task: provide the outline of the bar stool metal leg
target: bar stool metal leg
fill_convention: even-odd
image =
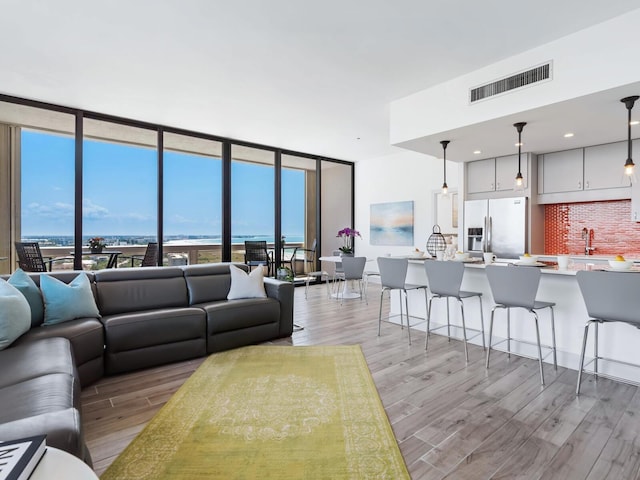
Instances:
[[[509,359],[511,355],[510,346],[511,341],[510,328],[510,308],[507,307],[507,347],[508,357]]]
[[[448,340],[450,343],[451,338],[450,329],[450,317],[449,298],[447,297],[445,297],[446,302],[447,314],[447,330]]]
[[[539,329],[538,314],[533,310],[529,310],[533,313],[535,322],[536,334],[538,350],[539,358],[539,367],[542,387],[545,385],[544,380],[543,364],[543,360],[541,346]]]
[[[425,351],[428,350],[428,342],[430,334],[430,323],[431,309],[433,298],[433,296],[429,299],[427,309],[427,327],[426,334],[425,347]]]
[[[580,356],[578,374],[576,390],[576,395],[580,394],[582,375],[584,367],[584,363],[586,347],[588,337],[589,327],[592,321],[588,321],[585,325],[581,352]]]
[[[594,350],[594,373],[595,379],[597,382],[598,378],[598,338],[599,322],[594,322],[595,329]]]
[[[482,297],[478,296],[479,301],[480,305],[481,323],[482,338],[483,350],[486,350],[485,338],[484,331],[483,309],[482,302]]]
[[[492,331],[494,322],[494,318],[495,312],[497,308],[501,308],[501,307],[497,305],[492,309],[491,313],[489,331],[488,343],[487,350],[486,363],[485,368],[487,369],[489,368],[490,354],[492,342]]]
[[[407,327],[408,335],[409,345],[411,345],[410,321],[410,318],[408,306],[408,293],[409,292],[405,291],[405,304],[406,308],[405,310],[407,322]]]
[[[385,290],[384,288],[383,288],[380,295],[379,318],[379,322],[378,335],[379,337],[381,334],[381,317],[382,309],[383,297]]]
[[[551,315],[552,337],[553,356],[554,366],[554,370],[557,371],[557,360],[556,345],[555,326],[554,311],[553,307],[550,307]]]
[[[462,324],[463,330],[463,338],[465,354],[465,361],[467,364],[469,360],[468,353],[467,341],[466,328],[464,312],[464,308],[462,300],[458,299],[459,303],[460,303],[461,315]],[[447,298],[447,302],[448,304],[448,300]]]

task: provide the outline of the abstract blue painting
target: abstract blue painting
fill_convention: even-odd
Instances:
[[[404,246],[414,246],[414,238],[413,201],[404,201],[402,202],[394,202],[375,204],[371,204],[370,211],[370,239],[371,245]]]

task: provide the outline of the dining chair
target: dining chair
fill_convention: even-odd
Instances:
[[[431,332],[441,328],[447,328],[447,337],[451,340],[451,327],[450,318],[449,299],[452,298],[457,300],[460,306],[463,337],[465,356],[465,362],[469,362],[467,341],[481,335],[483,349],[485,349],[484,326],[482,299],[482,293],[478,292],[461,290],[461,287],[465,268],[463,262],[426,260],[424,264],[425,271],[428,281],[431,297],[429,300],[427,311],[427,331],[425,343],[425,352],[428,348],[428,341]],[[481,329],[466,328],[463,299],[473,298],[476,297],[479,301]],[[431,329],[430,327],[432,302],[434,298],[442,298],[446,300],[447,320],[447,324]],[[467,334],[467,330],[477,332],[474,336],[468,338]]]
[[[271,275],[273,263],[273,254],[267,250],[267,241],[245,241],[245,248],[244,263],[249,266],[249,270],[251,271],[253,267],[260,266],[266,266],[267,268],[268,275]]]
[[[506,341],[509,356],[511,341],[533,345],[537,345],[541,383],[544,387],[544,379],[542,347],[549,348],[553,356],[554,369],[557,370],[556,344],[555,335],[554,309],[555,303],[536,300],[541,274],[539,268],[528,266],[518,266],[486,265],[485,270],[496,305],[492,308],[489,330],[489,339],[486,358],[486,368],[489,369],[490,354],[495,311],[499,308],[506,309],[507,313],[507,338],[498,342],[492,346],[495,346]],[[511,308],[521,308],[534,315],[537,344],[523,340],[513,339],[510,332],[510,312]],[[552,345],[542,345],[540,339],[539,323],[537,311],[546,308],[550,310]]]
[[[425,297],[425,309],[427,306],[427,285],[413,284],[406,283],[406,276],[408,268],[408,258],[377,257],[377,261],[380,274],[381,284],[382,288],[380,298],[378,336],[381,334],[382,310],[383,297],[385,292],[389,292],[389,298],[391,290],[399,290],[400,322],[401,328],[403,328],[403,315],[402,294],[404,294],[406,316],[409,345],[411,345],[410,317],[408,305],[408,291],[414,291],[423,290]],[[390,318],[394,317],[390,315]]]
[[[130,261],[130,266],[133,267],[135,266],[135,262],[140,262],[140,267],[158,266],[158,242],[149,242],[143,255],[120,256],[120,260],[129,259]]]
[[[18,265],[24,272],[44,272],[51,271],[54,262],[64,261],[73,259],[69,257],[43,257],[41,251],[39,244],[36,242],[16,242],[14,243],[18,259]]]
[[[337,275],[337,296],[341,301],[342,305],[344,298],[344,291],[347,287],[347,282],[352,281],[357,281],[359,286],[360,299],[364,296],[367,304],[369,303],[363,288],[363,274],[365,265],[367,260],[366,257],[344,257],[342,260],[343,271]],[[340,288],[340,282],[344,282],[343,288]]]
[[[598,380],[598,360],[604,360],[636,366],[640,366],[603,357],[599,355],[598,347],[599,339],[599,325],[616,322],[622,322],[640,329],[640,274],[636,273],[597,271],[579,271],[576,275],[578,284],[586,307],[589,318],[585,325],[577,378],[576,395],[580,394],[581,383],[585,365],[585,354],[590,326],[594,324],[594,358],[586,364],[593,362],[595,379]]]
[[[317,240],[314,239],[310,248],[308,249],[301,246],[289,247],[283,247],[282,249],[283,253],[281,261],[282,265],[288,263],[295,277],[297,270],[296,266],[299,262],[303,264],[303,272],[305,276],[309,265],[311,265],[312,270],[315,270]]]

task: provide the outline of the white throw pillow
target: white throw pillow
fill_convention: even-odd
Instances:
[[[260,266],[248,274],[241,269],[233,265],[230,265],[231,283],[230,290],[226,299],[259,298],[263,298],[267,296],[264,287],[263,270]]]
[[[0,280],[0,351],[7,347],[23,334],[29,330],[31,326],[31,310],[29,304],[23,294],[16,288],[12,285],[1,279]]]

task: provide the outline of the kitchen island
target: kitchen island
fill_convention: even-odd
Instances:
[[[541,279],[537,299],[554,303],[558,365],[577,370],[585,323],[588,319],[586,308],[575,275],[579,270],[606,268],[606,261],[589,257],[585,260],[573,258],[574,262],[565,270],[559,270],[556,266],[538,267],[526,266],[517,268],[541,268]],[[632,326],[620,323],[614,323],[601,326],[600,333],[599,354],[604,357],[626,362],[640,364],[640,353],[637,346],[640,341],[640,331]],[[465,272],[462,285],[463,290],[482,292],[485,333],[487,343],[491,311],[495,304],[488,284],[484,263],[465,263]],[[511,309],[511,337],[535,343],[535,329],[532,315],[521,309]],[[640,369],[601,360],[598,371],[632,382],[640,382]],[[409,307],[413,324],[426,317],[426,307],[423,294],[409,293]],[[428,284],[423,263],[428,260],[410,260],[406,282]],[[477,300],[469,300],[465,306],[466,327],[480,329],[481,322]],[[506,338],[506,313],[501,309],[496,311],[492,344]],[[431,328],[446,324],[446,302],[439,301],[432,304]],[[551,345],[551,331],[548,311],[539,312],[541,343]],[[534,346],[512,343],[512,353],[537,358],[537,350]],[[461,325],[460,312],[457,302],[451,301],[450,308],[451,324]],[[399,313],[397,294],[391,299],[391,315]],[[593,335],[590,335],[586,358],[588,362],[593,356]],[[634,266],[630,272],[621,272],[621,276],[640,274],[640,267]],[[452,329],[452,335],[461,338],[461,329]],[[413,328],[425,331],[427,324],[423,322]],[[479,335],[469,343],[483,345]],[[495,263],[507,267],[510,260],[499,260]],[[501,343],[496,349],[506,351],[506,343]],[[447,329],[440,329],[431,334],[443,334]],[[548,364],[552,361],[549,355],[544,361]]]

